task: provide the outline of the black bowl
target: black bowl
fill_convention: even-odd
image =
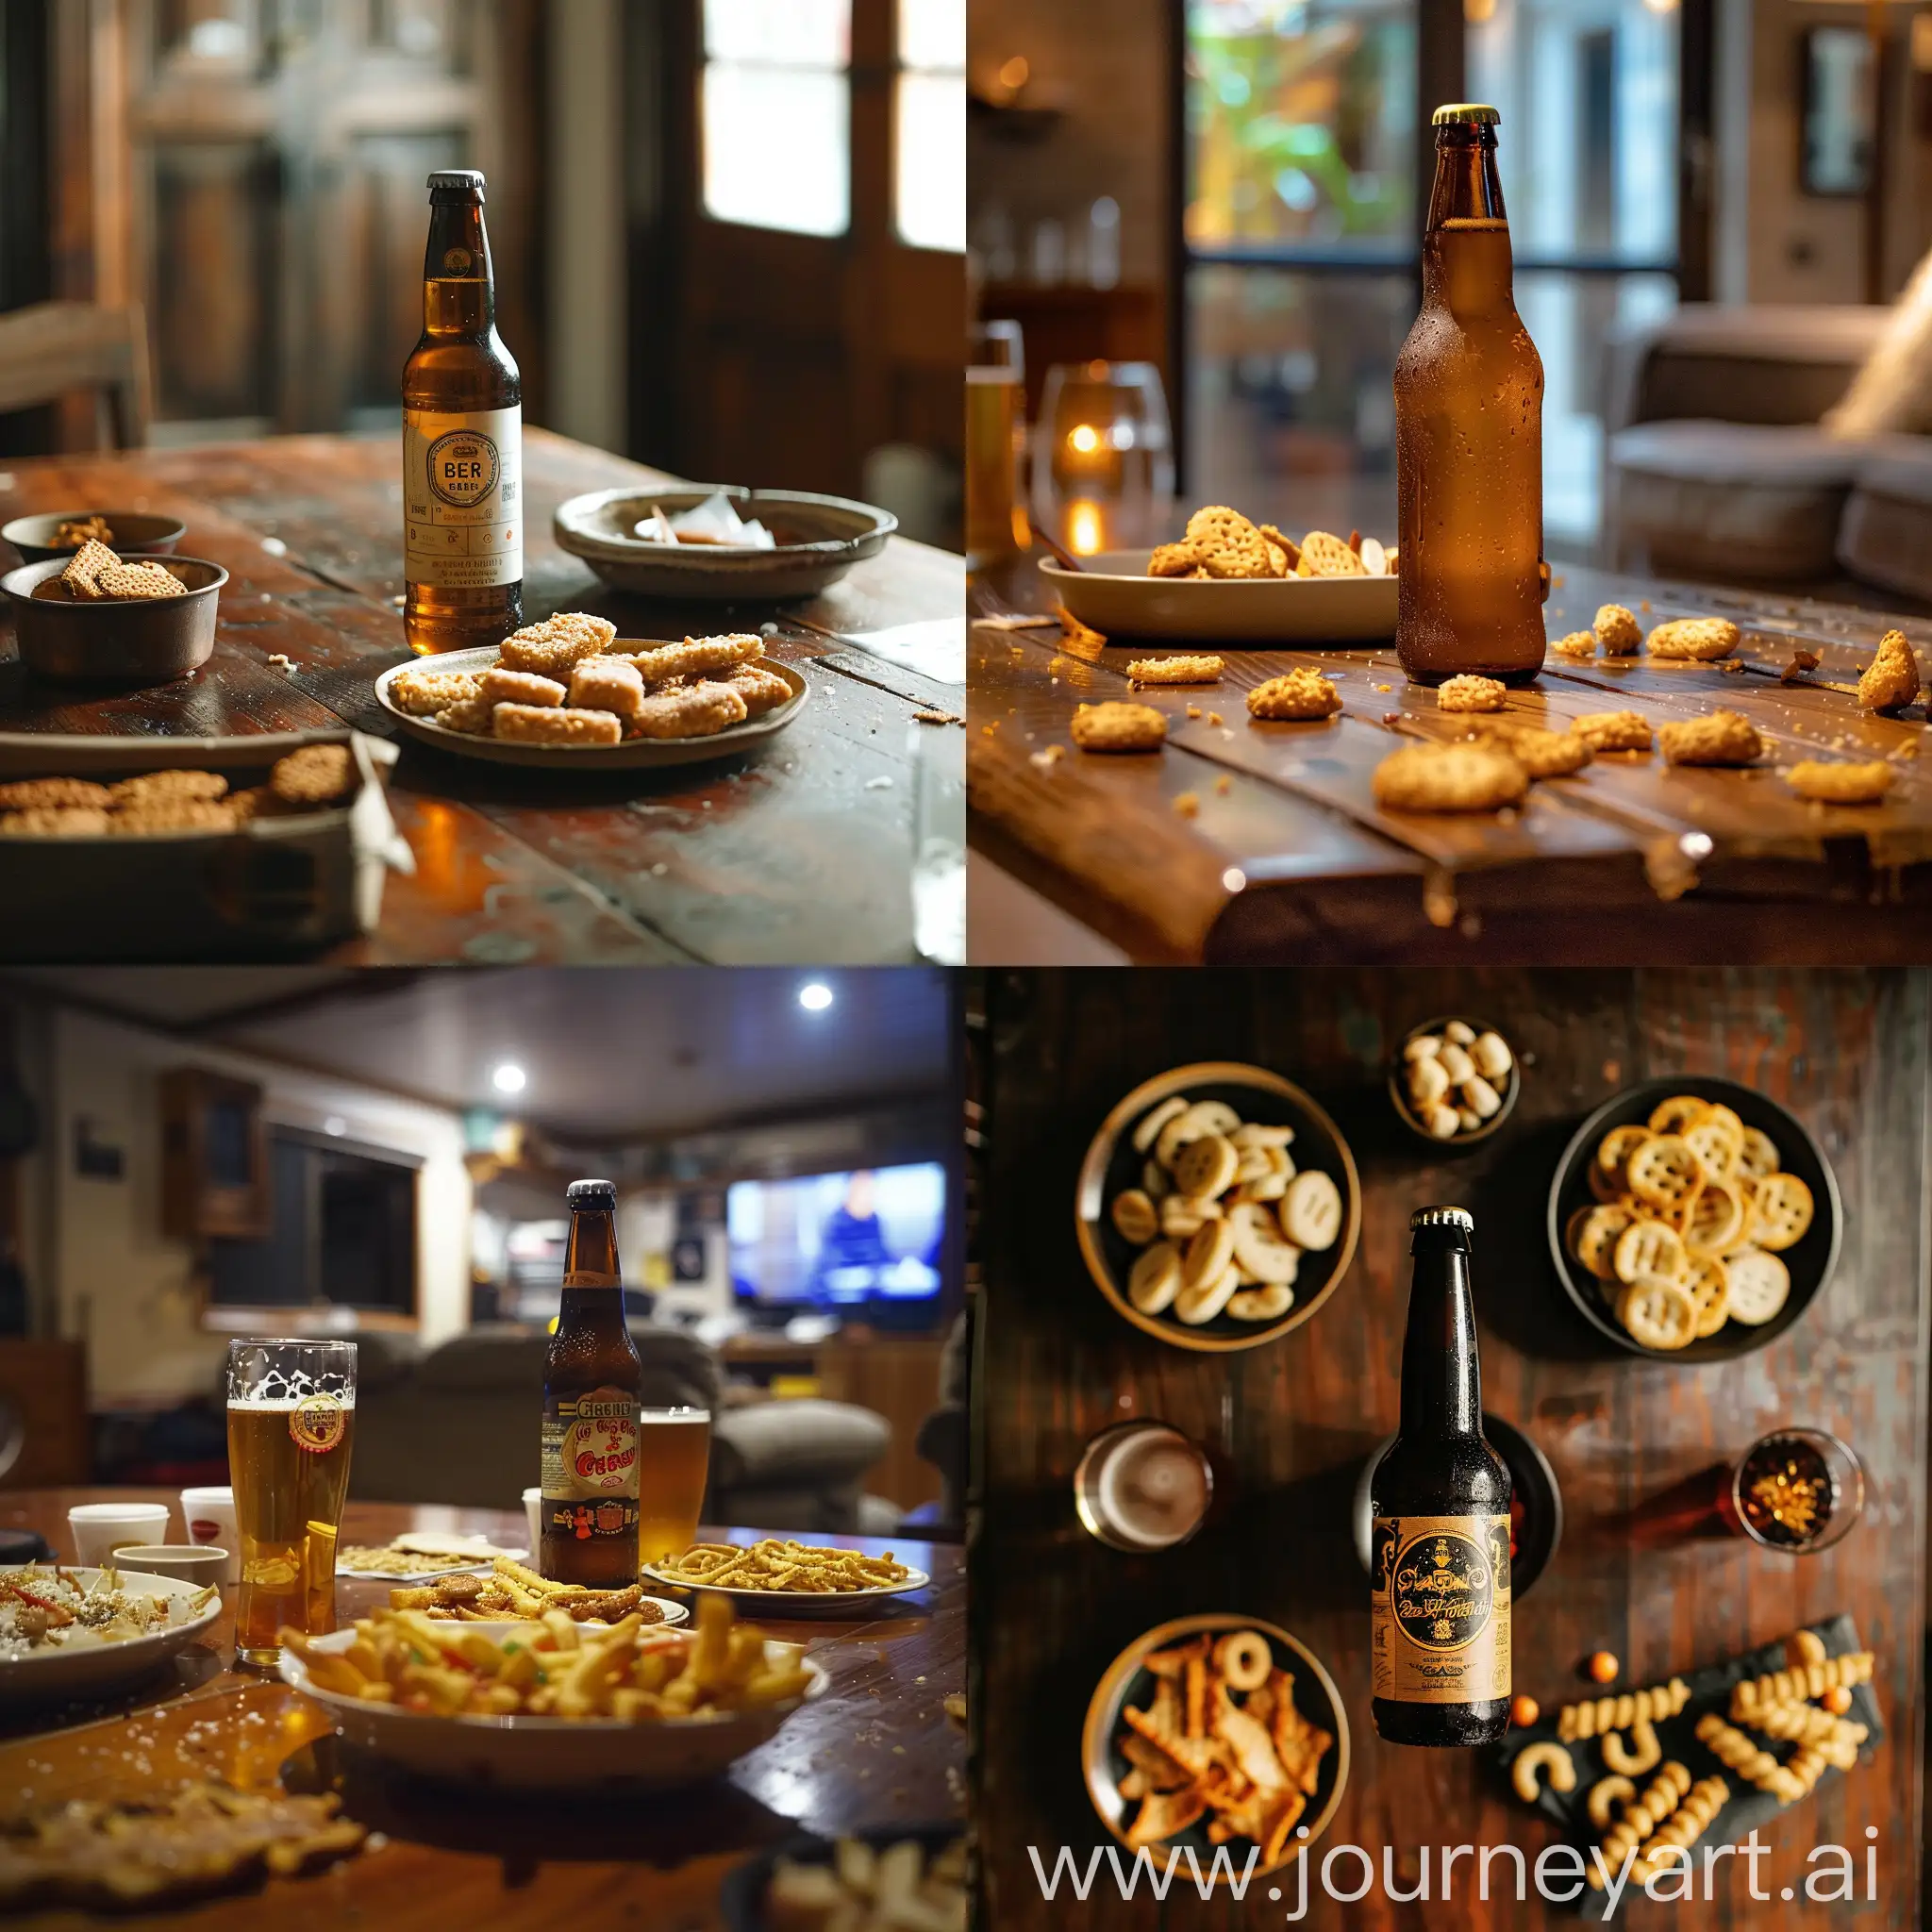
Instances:
[[[721,1889],[720,1899],[726,1932],[769,1932],[763,1901],[775,1866],[781,1857],[796,1864],[830,1864],[833,1854],[833,1841],[819,1836],[800,1835],[769,1848],[727,1874]],[[965,1820],[945,1823],[926,1823],[862,1829],[845,1835],[879,1850],[909,1840],[920,1843],[929,1859],[968,1832]]]
[[[218,595],[228,575],[221,566],[203,559],[174,558],[166,567],[184,583],[179,596],[130,599],[73,600],[34,596],[35,589],[65,569],[67,558],[63,556],[23,566],[0,578],[0,589],[10,598],[20,659],[34,675],[51,681],[142,687],[169,683],[194,672],[211,657],[215,640]]]
[[[149,513],[79,510],[44,513],[17,518],[0,526],[0,539],[16,549],[25,563],[72,558],[77,546],[58,546],[52,541],[58,525],[64,522],[81,522],[93,515],[100,515],[113,533],[108,545],[121,557],[171,555],[186,530],[180,520]]]
[[[1735,1358],[1768,1344],[1794,1324],[1833,1274],[1841,1242],[1843,1211],[1836,1180],[1825,1156],[1809,1131],[1788,1110],[1755,1091],[1723,1078],[1674,1074],[1625,1089],[1597,1108],[1580,1126],[1561,1157],[1549,1194],[1546,1233],[1559,1281],[1580,1312],[1601,1333],[1624,1350],[1659,1361],[1691,1364]],[[1597,1280],[1568,1254],[1563,1235],[1574,1208],[1595,1202],[1588,1184],[1589,1164],[1601,1140],[1616,1126],[1642,1124],[1664,1098],[1685,1092],[1731,1108],[1747,1125],[1765,1132],[1779,1149],[1783,1170],[1804,1182],[1813,1196],[1814,1217],[1803,1239],[1779,1254],[1791,1278],[1786,1304],[1771,1321],[1756,1325],[1731,1320],[1712,1337],[1694,1340],[1681,1350],[1655,1350],[1640,1342],[1617,1320],[1603,1300]]]

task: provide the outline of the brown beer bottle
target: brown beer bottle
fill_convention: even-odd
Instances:
[[[1510,1475],[1483,1436],[1479,1367],[1470,1275],[1473,1218],[1459,1207],[1422,1208],[1411,1217],[1412,1280],[1402,1357],[1399,1433],[1372,1475],[1372,1716],[1380,1738],[1402,1744],[1466,1747],[1498,1740],[1507,1728],[1511,1683]]]
[[[430,653],[492,644],[522,625],[523,533],[520,373],[495,330],[493,274],[483,215],[484,176],[476,171],[448,170],[429,175],[430,219],[425,263],[424,332],[408,360],[403,379],[406,636],[413,651]]]
[[[1452,105],[1435,110],[1436,168],[1423,244],[1424,301],[1394,369],[1399,539],[1397,651],[1408,678],[1433,686],[1457,674],[1477,674],[1521,685],[1541,672],[1546,647],[1541,609],[1549,576],[1542,558],[1541,409],[1544,379],[1540,356],[1513,305],[1511,245],[1495,161],[1497,110],[1483,105]]]
[[[640,1575],[639,1437],[641,1363],[625,1319],[615,1229],[616,1189],[608,1181],[586,1178],[567,1189],[571,1216],[559,1318],[546,1353],[541,1439],[541,1574],[556,1581],[609,1589],[635,1585]]]

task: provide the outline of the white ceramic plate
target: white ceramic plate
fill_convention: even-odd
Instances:
[[[806,1658],[809,1681],[802,1696],[738,1714],[628,1724],[608,1719],[574,1720],[543,1717],[438,1716],[357,1699],[312,1686],[301,1658],[284,1648],[279,1666],[282,1680],[328,1709],[344,1740],[418,1774],[441,1780],[513,1789],[570,1789],[618,1782],[665,1789],[708,1779],[771,1738],[796,1709],[823,1693],[829,1680],[824,1669]],[[344,1651],[357,1636],[351,1627],[315,1641],[317,1650]],[[487,1633],[508,1631],[511,1625],[480,1624],[451,1627]]]
[[[1107,636],[1288,645],[1353,644],[1392,638],[1396,624],[1398,586],[1396,577],[1294,577],[1244,580],[1152,578],[1144,573],[1151,550],[1097,553],[1081,572],[1069,572],[1050,558],[1040,561],[1041,575],[1075,619]]]
[[[931,1582],[929,1574],[911,1568],[906,1580],[861,1591],[828,1592],[742,1590],[732,1586],[716,1590],[670,1575],[651,1566],[644,1566],[642,1575],[648,1581],[690,1591],[709,1591],[731,1600],[734,1607],[749,1614],[784,1618],[840,1615],[852,1606],[871,1604],[918,1591]]]
[[[0,1661],[0,1706],[30,1700],[97,1695],[147,1675],[217,1622],[223,1607],[218,1594],[199,1613],[190,1614],[188,1603],[201,1588],[152,1574],[121,1570],[121,1588],[134,1592],[170,1597],[170,1625],[143,1636],[114,1643],[44,1647],[23,1658]],[[61,1566],[86,1589],[101,1574],[97,1568]],[[51,1565],[0,1567],[0,1579],[23,1577],[30,1567],[45,1572]]]
[[[404,1572],[377,1569],[352,1568],[339,1562],[336,1573],[340,1576],[392,1582],[401,1585],[426,1585],[444,1575],[469,1573],[488,1574],[498,1554],[514,1561],[525,1560],[530,1553],[526,1548],[507,1548],[493,1551],[491,1556],[468,1558],[453,1557],[438,1569]]]
[[[410,715],[391,700],[388,689],[401,673],[426,661],[418,658],[385,671],[375,681],[375,692],[383,709],[407,734],[442,750],[481,760],[553,770],[599,771],[671,767],[710,760],[756,748],[790,724],[803,707],[809,689],[804,676],[791,667],[767,657],[756,660],[786,680],[794,696],[761,716],[707,737],[665,740],[636,739],[610,745],[554,745],[508,741],[445,729],[431,719]],[[493,645],[474,650],[441,654],[433,661],[439,670],[480,672],[493,667],[499,654]]]

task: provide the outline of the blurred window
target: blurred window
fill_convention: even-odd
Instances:
[[[816,236],[842,236],[850,225],[850,0],[704,0],[705,60],[702,80],[703,202],[706,213],[719,221]]]
[[[965,247],[965,81],[966,0],[897,0],[898,73],[895,85],[894,186],[895,226],[900,239],[912,247],[960,252]]]

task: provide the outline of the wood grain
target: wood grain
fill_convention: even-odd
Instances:
[[[1534,1437],[1555,1465],[1567,1514],[1561,1548],[1514,1616],[1517,1685],[1549,1707],[1579,1692],[1581,1658],[1608,1647],[1635,1686],[1845,1610],[1878,1655],[1878,1693],[1890,1735],[1874,1760],[1779,1821],[1763,1877],[1774,1901],[1754,1905],[1736,1871],[1721,1866],[1712,1922],[1741,1928],[1783,1924],[1778,1888],[1803,1882],[1807,1849],[1878,1832],[1881,1904],[1859,1907],[1858,1924],[1918,1925],[1927,1357],[1927,1103],[1932,1091],[1932,979],[1923,972],[1466,972],[999,974],[989,977],[981,1079],[985,1130],[979,1512],[972,1563],[977,1814],[987,1853],[987,1921],[1011,1932],[1066,1923],[1041,1900],[1024,1846],[1089,1848],[1106,1840],[1080,1782],[1077,1735],[1088,1694],[1115,1653],[1141,1629],[1188,1611],[1236,1609],[1284,1624],[1311,1646],[1341,1686],[1357,1756],[1330,1844],[1393,1845],[1398,1885],[1415,1885],[1421,1843],[1519,1844],[1532,1857],[1553,1834],[1491,1778],[1478,1756],[1383,1747],[1369,1718],[1367,1585],[1351,1548],[1348,1500],[1365,1456],[1395,1424],[1409,1211],[1429,1202],[1458,1201],[1474,1210],[1485,1406]],[[1584,1114],[1624,1085],[1663,1073],[1720,1074],[1758,1088],[1804,1121],[1835,1166],[1847,1215],[1838,1276],[1794,1329],[1759,1353],[1696,1368],[1636,1360],[1595,1337],[1562,1294],[1544,1244],[1545,1193],[1565,1142]],[[1364,1186],[1363,1241],[1352,1268],[1318,1319],[1282,1342],[1224,1360],[1166,1348],[1116,1318],[1083,1272],[1073,1237],[1073,1182],[1088,1137],[1122,1092],[1176,1062],[1244,1058],[1295,1078],[1330,1110],[1354,1149]],[[1728,1540],[1639,1548],[1629,1512],[1781,1423],[1816,1423],[1845,1434],[1869,1472],[1866,1517],[1833,1551],[1795,1560]],[[1142,1560],[1103,1549],[1076,1525],[1070,1479],[1084,1441],[1105,1424],[1136,1415],[1163,1419],[1207,1445],[1229,1478],[1230,1507],[1182,1552]],[[1413,1024],[1457,1009],[1502,1022],[1525,1067],[1520,1106],[1491,1141],[1452,1157],[1397,1125],[1383,1086],[1387,1056]],[[1381,1932],[1422,1924],[1515,1932],[1558,1920],[1535,1902],[1476,1901],[1465,1864],[1454,1906],[1314,1905],[1307,1924]],[[1273,1922],[1268,1907],[1146,1900],[1089,1902],[1082,1925],[1173,1931]]]

